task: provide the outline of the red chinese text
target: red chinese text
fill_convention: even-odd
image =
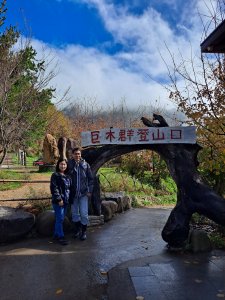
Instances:
[[[149,131],[149,129],[138,129],[137,134],[138,136],[139,134],[139,141],[149,141],[148,137]]]
[[[164,134],[162,131],[161,134],[158,128],[157,130],[157,134],[155,135],[154,131],[152,134],[153,140],[164,140],[165,139]]]
[[[106,139],[110,140],[110,142],[114,141],[112,140],[115,139],[115,134],[114,136],[115,132],[110,129],[110,131],[106,132]]]
[[[92,131],[91,134],[91,142],[94,144],[100,143],[99,137],[100,139],[99,135],[99,131]]]

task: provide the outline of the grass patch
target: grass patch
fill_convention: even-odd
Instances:
[[[39,158],[38,156],[26,156],[26,165],[29,166],[33,166],[33,162]]]
[[[175,206],[176,202],[176,195],[166,195],[162,196],[162,195],[157,197],[153,196],[145,195],[146,196],[141,196],[136,193],[135,197],[137,202],[137,204],[136,206],[140,207],[145,206],[143,207],[160,206]],[[132,196],[135,194],[131,194]]]
[[[29,166],[33,166],[33,162],[39,158],[39,156],[26,156],[26,165]],[[13,164],[18,165],[18,155],[17,153],[13,153],[12,156],[12,160]]]
[[[29,179],[29,175],[26,173],[19,173],[18,171],[8,170],[0,170],[0,178],[2,179],[19,180],[25,180]],[[0,191],[10,190],[15,189],[23,185],[22,184],[22,183],[15,182],[12,182],[8,183],[2,183],[0,186]]]
[[[133,192],[138,191],[136,192],[150,193],[153,191],[152,187],[146,184],[142,184],[139,180],[133,178],[126,173],[125,172],[119,171],[115,168],[101,168],[98,173],[99,173],[100,177],[101,188],[103,192],[109,192],[124,191],[127,193]]]
[[[112,167],[110,168],[100,168],[99,172],[100,178],[101,190],[104,192],[110,192],[125,191],[127,195],[133,196],[134,202],[132,199],[132,206],[139,207],[143,206],[148,207],[156,205],[175,205],[177,197],[177,190],[175,182],[169,177],[166,179],[162,179],[160,186],[162,188],[154,188],[151,183],[150,178],[149,172],[146,172],[141,183],[138,179],[134,179],[125,172]]]

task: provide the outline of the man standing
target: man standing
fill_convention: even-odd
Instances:
[[[88,218],[88,197],[90,199],[93,188],[93,177],[92,172],[90,166],[81,156],[81,147],[77,147],[72,150],[72,159],[68,162],[69,170],[69,174],[72,180],[71,195],[70,200],[71,198],[71,206],[72,220],[75,226],[74,238],[80,237],[80,240],[86,240],[87,236],[86,235],[87,225],[89,221]]]

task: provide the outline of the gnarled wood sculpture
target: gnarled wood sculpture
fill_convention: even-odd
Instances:
[[[66,144],[66,156],[68,160],[72,158],[72,149],[78,146],[78,145],[77,141],[71,138],[68,138]]]
[[[182,246],[185,240],[188,238],[190,218],[195,211],[201,214],[221,225],[225,226],[225,200],[204,183],[200,175],[197,170],[197,155],[201,147],[197,144],[141,144],[136,145],[107,145],[96,148],[87,148],[83,150],[83,157],[87,160],[95,175],[98,169],[108,161],[121,155],[135,151],[146,149],[152,150],[158,153],[166,162],[171,175],[175,182],[178,190],[177,195],[177,202],[170,215],[162,231],[162,237],[170,246],[177,247]],[[100,215],[101,209],[101,204],[99,200],[99,184],[97,179],[96,181],[92,199],[95,213]],[[168,126],[163,117],[157,115],[153,115],[154,119],[160,121],[157,125],[148,120],[150,122],[148,126],[154,126],[162,127],[163,121],[163,127]]]
[[[66,148],[67,138],[65,137],[61,137],[58,139],[58,143],[57,147],[58,145],[60,159],[67,159],[66,152]]]
[[[73,138],[60,137],[58,140],[58,147],[60,158],[69,160],[69,159],[73,158],[71,157],[72,153],[72,149],[76,147],[78,145],[76,140],[72,139]]]

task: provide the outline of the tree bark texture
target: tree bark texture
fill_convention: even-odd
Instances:
[[[7,149],[4,147],[0,152],[0,166],[2,164],[5,158],[7,153]]]

